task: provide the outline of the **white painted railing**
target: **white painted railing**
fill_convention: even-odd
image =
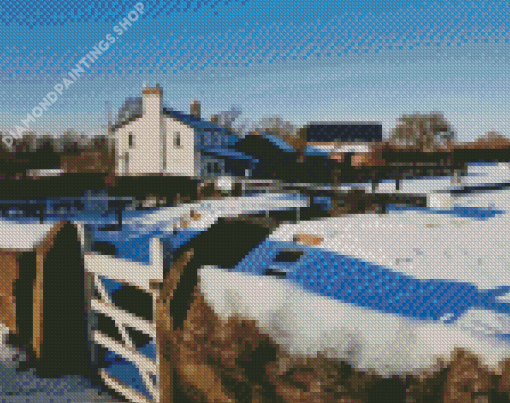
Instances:
[[[92,299],[91,304],[91,309],[109,317],[113,320],[122,338],[122,343],[116,341],[96,330],[92,331],[92,341],[105,347],[111,351],[134,364],[137,368],[142,378],[143,383],[146,388],[153,397],[151,401],[158,402],[159,390],[159,386],[152,383],[151,375],[155,375],[157,381],[159,372],[157,360],[153,360],[138,352],[136,347],[126,330],[127,326],[142,332],[149,336],[156,342],[156,329],[154,321],[148,321],[141,319],[126,311],[115,306],[97,273],[92,273],[94,277],[94,282],[103,300]],[[127,391],[132,388],[120,385]]]
[[[109,374],[106,370],[103,369],[99,371],[99,374],[105,383],[107,385],[120,394],[127,398],[132,402],[141,403],[152,403],[152,401],[147,399],[147,398],[139,393],[133,389],[128,387],[121,383],[114,377]]]
[[[129,337],[124,335],[125,331],[123,333],[123,338],[125,345],[116,341],[115,340],[96,331],[93,334],[93,341],[98,344],[100,344],[116,354],[135,364],[139,371],[143,381],[144,385],[153,397],[152,401],[158,402],[159,386],[152,384],[151,375],[156,375],[157,380],[159,372],[155,362],[139,353],[136,352],[136,348],[131,343]],[[126,385],[125,389],[134,389]]]
[[[162,392],[159,383],[159,367],[160,363],[155,320],[156,316],[156,302],[158,290],[150,286],[151,281],[163,281],[163,250],[161,240],[157,238],[152,238],[150,248],[150,265],[142,264],[122,259],[118,259],[89,252],[85,252],[85,267],[86,275],[91,281],[91,290],[89,332],[93,357],[97,357],[97,345],[101,345],[107,349],[135,365],[142,379],[143,385],[153,398],[148,399],[129,385],[123,383],[110,374],[106,369],[100,368],[99,375],[106,384],[133,402],[144,403],[157,403],[161,401]],[[131,285],[150,293],[153,299],[153,321],[144,320],[125,310],[118,307],[114,304],[102,282],[101,277]],[[150,337],[156,344],[156,358],[152,359],[139,352],[125,328],[130,327],[141,332]],[[99,312],[113,320],[122,339],[121,343],[95,329],[97,322],[96,316]],[[90,235],[84,231],[84,226],[80,224],[80,232],[83,249],[90,250]],[[153,381],[151,376],[155,376],[155,385]]]

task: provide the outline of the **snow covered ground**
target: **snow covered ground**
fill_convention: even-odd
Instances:
[[[325,238],[320,246],[306,245],[307,249],[316,251],[315,258],[299,260],[291,270],[301,275],[301,280],[295,275],[284,279],[265,276],[245,268],[262,263],[254,260],[244,266],[244,272],[226,272],[213,267],[204,267],[201,271],[201,289],[213,309],[225,319],[235,313],[258,320],[260,325],[277,342],[291,353],[310,356],[322,351],[334,358],[345,360],[360,370],[374,369],[384,376],[406,373],[419,373],[435,364],[438,357],[448,360],[455,347],[463,347],[477,354],[485,364],[495,369],[500,361],[510,356],[510,248],[510,190],[468,194],[455,198],[456,206],[491,207],[499,212],[484,219],[424,209],[412,211],[392,212],[386,215],[355,215],[282,225],[268,239],[268,243],[291,245],[295,234],[306,233]],[[474,290],[462,300],[463,308],[454,309],[441,318],[425,319],[374,308],[380,298],[391,300],[409,297],[408,312],[419,311],[419,292],[410,285],[417,284],[441,284],[445,290],[437,300],[426,302],[444,309],[447,290],[451,287]],[[332,275],[342,287],[351,287],[354,295],[361,286],[371,296],[375,304],[347,303],[326,295],[326,286],[319,292],[298,282],[314,280],[323,285],[336,283]],[[345,268],[336,265],[331,274],[326,261],[330,256],[319,251],[328,251],[359,262]],[[485,184],[506,180],[507,174],[493,173],[491,167],[476,167],[480,174],[487,174]],[[376,273],[379,267],[391,270],[394,274],[382,280],[369,279],[368,266]],[[323,267],[327,267],[325,274],[318,274]],[[481,183],[478,176],[472,183]]]
[[[7,249],[30,250],[43,241],[46,235],[55,224],[34,224],[20,225],[12,222],[0,221],[0,248]]]
[[[298,200],[292,195],[278,194],[265,194],[250,197],[233,197],[217,200],[209,200],[198,203],[190,204],[186,204],[179,207],[170,207],[160,209],[149,215],[146,215],[141,218],[123,221],[128,224],[139,224],[143,226],[158,224],[168,227],[177,222],[181,217],[189,216],[190,210],[194,211],[202,216],[201,220],[192,223],[194,227],[202,227],[207,228],[221,216],[234,216],[261,211],[279,209],[286,209],[296,207],[307,207],[306,197]]]
[[[138,262],[149,263],[149,245],[151,238],[158,237],[163,239],[175,241],[175,245],[183,243],[199,232],[206,230],[221,217],[234,217],[241,214],[256,213],[261,211],[285,209],[309,206],[305,197],[297,198],[293,195],[271,194],[261,196],[232,198],[217,200],[209,200],[193,204],[187,204],[177,207],[168,207],[155,210],[140,217],[133,218],[129,217],[123,220],[122,231],[96,231],[93,235],[94,241],[106,241],[114,245],[117,249],[117,256]],[[191,210],[197,215],[194,219],[190,219]],[[186,222],[186,226],[183,230],[183,222]]]
[[[380,374],[386,376],[405,373],[417,374],[434,365],[438,356],[448,359],[456,346],[468,348],[480,356],[487,365],[495,368],[501,360],[510,356],[510,343],[475,335],[463,328],[466,321],[461,321],[456,325],[446,325],[440,322],[412,320],[346,303],[305,291],[297,285],[285,280],[255,276],[245,273],[231,273],[212,267],[203,267],[200,274],[202,291],[206,300],[222,318],[226,319],[236,313],[244,317],[257,320],[261,329],[289,353],[301,356],[314,356],[318,352],[324,352],[331,358],[348,361],[353,367],[363,370],[374,369]]]
[[[33,368],[23,372],[6,375],[0,381],[0,403],[45,403],[49,402],[58,403],[89,403],[96,402],[107,403],[122,402],[122,400],[115,399],[99,389],[94,387],[87,379],[80,376],[65,376],[61,378],[39,378],[36,374]]]
[[[90,403],[94,402],[111,403],[123,401],[112,397],[104,390],[92,385],[90,381],[82,376],[70,375],[59,378],[39,378],[34,369],[30,368],[24,371],[18,371],[20,363],[26,360],[27,356],[23,349],[15,347],[6,343],[6,337],[8,333],[8,328],[0,324],[0,403],[45,403],[49,402],[58,403]]]
[[[485,221],[438,214],[423,213],[418,210],[384,215],[354,215],[300,223],[296,225],[282,225],[269,238],[292,242],[295,233],[309,233],[326,237],[320,247],[345,255],[355,257],[364,261],[379,264],[423,279],[438,278],[472,282],[481,288],[494,288],[508,280],[510,256],[510,249],[508,249],[510,216],[506,214],[497,215]],[[507,198],[510,192],[506,192]]]
[[[408,193],[425,194],[434,191],[442,191],[462,188],[468,186],[475,186],[484,184],[503,183],[510,182],[510,169],[508,164],[502,163],[490,165],[469,165],[467,175],[460,177],[461,183],[452,182],[453,176],[416,179],[411,179],[401,180],[399,193]],[[377,193],[396,193],[396,181],[385,181],[377,186]],[[368,189],[371,185],[367,184],[364,186]]]
[[[224,271],[213,268],[203,268],[200,275],[202,291],[217,313],[227,317],[235,312],[257,319],[278,343],[296,354],[312,355],[319,351],[325,351],[332,357],[346,360],[358,368],[373,368],[385,375],[406,372],[418,372],[433,365],[437,355],[446,358],[455,346],[467,347],[479,355],[489,366],[495,366],[501,359],[510,357],[510,343],[501,338],[493,337],[489,333],[510,334],[508,314],[473,308],[452,323],[413,320],[394,314],[380,312],[353,304],[345,303],[310,292],[287,280]],[[439,279],[470,282],[482,291],[508,285],[509,253],[507,249],[509,227],[510,191],[461,195],[454,200],[458,206],[492,207],[504,211],[485,221],[418,211],[395,212],[384,216],[358,215],[280,226],[269,239],[292,241],[294,234],[300,232],[316,234],[325,238],[320,247],[386,267],[420,279]],[[39,379],[33,370],[16,372],[17,363],[24,360],[23,351],[4,344],[0,344],[0,403],[5,402],[114,402],[111,397],[103,396],[83,377],[69,376],[58,379]],[[170,231],[181,218],[189,215],[191,209],[202,216],[200,221],[190,222],[191,227],[206,229],[221,215],[231,215],[267,209],[306,206],[305,202],[283,200],[281,195],[263,195],[257,197],[217,200],[174,208],[161,208],[142,216],[129,212],[124,215],[126,227],[133,229],[133,237],[160,231]],[[510,170],[506,166],[470,168],[470,176],[463,177],[463,185],[510,181]],[[402,181],[401,192],[422,192],[451,188],[450,178]],[[4,241],[14,237],[6,232],[0,239]],[[382,183],[379,192],[395,184]],[[93,221],[101,223],[101,215],[95,215]],[[506,295],[501,295],[497,301],[506,302]],[[116,220],[113,214],[107,222]]]

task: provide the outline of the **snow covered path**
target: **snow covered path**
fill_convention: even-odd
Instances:
[[[0,374],[0,403],[46,403],[50,402],[57,403],[90,403],[94,402],[109,403],[122,402],[108,395],[106,391],[97,388],[87,379],[82,376],[70,375],[59,378],[41,378],[37,376],[35,369],[31,368],[21,372],[16,371],[20,363],[26,361],[27,356],[24,350],[5,343],[5,338],[8,332],[7,328],[0,324]]]

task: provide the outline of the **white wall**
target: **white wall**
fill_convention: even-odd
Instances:
[[[195,146],[194,129],[168,116],[163,116],[163,130],[166,135],[166,146],[167,150],[166,173],[185,176],[195,176]],[[174,145],[174,133],[179,131],[181,139],[181,147],[177,149]]]
[[[156,94],[144,94],[144,113],[142,117],[116,130],[117,153],[117,171],[119,175],[138,175],[158,173],[165,173],[183,176],[196,176],[194,129],[176,120],[161,113],[161,97]],[[179,132],[181,137],[181,148],[174,147],[174,132]],[[127,152],[129,156],[129,164],[127,174],[124,165],[124,156]],[[134,134],[134,147],[129,147],[129,133]]]
[[[171,175],[196,177],[200,175],[204,168],[199,154],[195,149],[196,142],[195,129],[173,118],[162,113],[162,93],[148,93],[143,93],[143,116],[134,121],[128,123],[115,131],[117,162],[116,163],[117,175],[137,175],[163,173]],[[177,131],[180,135],[180,147],[176,147],[174,141]],[[129,136],[132,132],[134,136],[134,144],[132,148],[129,147]],[[125,155],[129,155],[129,162],[126,172]],[[223,161],[219,160],[224,170]]]
[[[160,173],[161,171],[163,156],[161,152],[160,127],[159,120],[156,116],[148,114],[143,116],[137,120],[127,124],[116,131],[117,147],[118,175],[134,175],[152,173]],[[129,166],[127,174],[123,169],[123,159],[126,152],[129,156]],[[129,146],[129,135],[131,132],[134,137],[134,145],[131,149]]]
[[[122,175],[135,175],[153,173],[160,173],[162,168],[163,162],[161,135],[162,92],[151,91],[148,88],[143,90],[143,116],[134,121],[128,123],[116,130],[115,134],[116,144],[116,160],[117,174]],[[134,143],[132,147],[129,146],[129,136],[131,133],[134,137]],[[126,154],[129,158],[129,162],[127,168],[125,161]]]

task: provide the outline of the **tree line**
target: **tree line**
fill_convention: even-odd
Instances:
[[[460,144],[455,131],[442,112],[416,113],[402,115],[386,141],[387,145],[392,148],[419,151],[433,151],[448,150],[452,147],[477,148],[487,148],[510,147],[510,142],[509,138],[495,131],[489,131],[481,135],[473,141]],[[62,136],[52,136],[48,134],[38,135],[33,132],[27,132],[22,139],[16,140],[12,149],[8,148],[4,143],[0,141],[0,152],[5,153],[9,152],[20,153],[34,152],[41,153],[80,153],[88,150],[97,151],[106,149],[111,147],[113,143],[106,135],[89,136],[70,128],[64,132]],[[256,122],[252,122],[248,119],[238,120],[242,113],[241,108],[233,106],[230,110],[220,112],[214,116],[215,123],[230,130],[241,138],[250,133],[263,132],[279,136],[295,147],[299,143],[306,142],[304,130],[279,116],[265,117]]]
[[[97,135],[95,136],[80,134],[75,129],[69,129],[60,136],[52,135],[48,133],[44,134],[38,134],[32,131],[24,133],[22,138],[14,140],[12,149],[8,147],[2,142],[0,142],[0,152],[5,153],[23,154],[24,153],[55,153],[59,154],[66,153],[80,153],[86,151],[96,151],[107,148],[108,144],[108,137],[105,135]],[[0,132],[0,136],[2,136],[3,132]]]
[[[392,148],[416,151],[439,151],[450,150],[454,147],[479,148],[487,148],[510,147],[510,139],[496,131],[489,131],[477,137],[474,141],[466,142],[459,142],[456,131],[441,112],[420,113],[416,112],[411,114],[404,114],[399,118],[396,126],[392,130],[387,140],[387,145]],[[291,123],[279,117],[265,118],[254,125],[252,131],[263,131],[281,136],[286,139],[294,137],[301,137],[304,133]]]

